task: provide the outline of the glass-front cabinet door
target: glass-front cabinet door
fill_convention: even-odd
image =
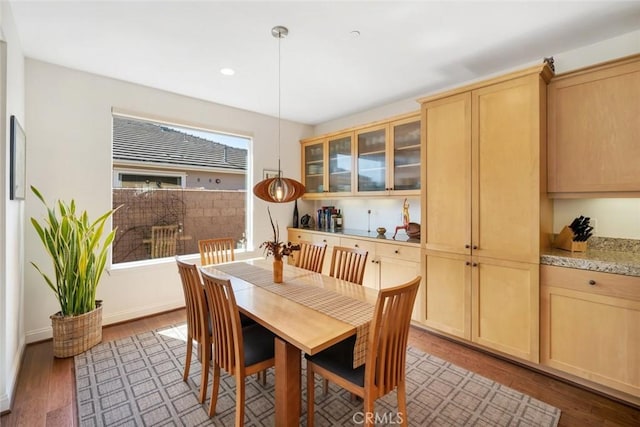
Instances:
[[[420,117],[417,116],[390,123],[391,144],[393,159],[391,179],[392,184],[391,189],[395,192],[419,193],[420,188],[421,176],[420,152],[421,146],[421,126]]]
[[[329,170],[328,181],[328,191],[331,193],[351,193],[353,182],[353,133],[347,133],[327,138],[328,158],[328,166]]]
[[[361,193],[366,192],[383,192],[388,190],[387,181],[387,135],[388,125],[384,125],[363,129],[356,133],[357,143],[357,191]]]
[[[303,165],[304,183],[306,190],[306,194],[312,195],[315,194],[322,194],[325,190],[325,158],[324,139],[323,139],[311,142],[307,142],[303,144]]]

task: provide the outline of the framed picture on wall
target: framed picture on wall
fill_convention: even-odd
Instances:
[[[263,172],[263,179],[276,178],[278,177],[278,170],[270,170],[264,169]]]
[[[10,118],[10,200],[24,200],[26,191],[26,137],[24,131],[16,118],[13,114]]]

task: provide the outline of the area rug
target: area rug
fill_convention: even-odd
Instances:
[[[201,364],[193,359],[188,383],[182,380],[186,348],[186,325],[177,325],[171,327],[101,344],[82,354],[75,357],[75,372],[80,426],[233,426],[235,414],[235,383],[232,377],[222,376],[216,415],[211,419],[207,415],[209,396],[203,405],[198,402]],[[560,416],[559,409],[433,356],[410,347],[407,356],[408,421],[410,426],[557,426]],[[350,394],[331,384],[329,393],[324,396],[321,390],[322,383],[319,376],[316,380],[315,424],[319,426],[354,426],[363,424],[362,402],[351,399]],[[253,377],[246,379],[245,426],[274,426],[274,371],[269,369],[265,387]],[[396,396],[395,391],[377,401],[375,408],[376,425],[397,425],[399,420]],[[303,360],[303,398],[300,425],[306,425],[306,379]],[[211,380],[206,395],[210,396]]]

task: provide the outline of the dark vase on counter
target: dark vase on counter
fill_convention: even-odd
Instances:
[[[299,216],[297,204],[297,200],[298,199],[294,200],[293,223],[293,228],[298,228],[299,224]]]

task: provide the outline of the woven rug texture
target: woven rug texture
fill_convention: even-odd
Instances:
[[[224,373],[221,379],[216,416],[209,418],[207,413],[211,392],[211,374],[205,404],[198,403],[201,364],[195,358],[195,350],[188,382],[182,380],[186,350],[186,325],[177,325],[172,327],[100,344],[80,355],[74,356],[79,420],[81,426],[228,426],[235,424],[235,380]],[[408,422],[411,426],[557,426],[560,416],[559,409],[438,358],[410,347],[407,356],[407,382]],[[363,402],[351,399],[349,393],[332,384],[326,396],[322,392],[322,380],[316,376],[315,424],[319,426],[357,426],[363,423]],[[269,368],[265,387],[253,377],[246,378],[245,426],[275,426],[274,370]],[[398,425],[396,392],[392,393],[376,401],[375,412],[376,425]],[[303,359],[301,427],[306,425],[306,373]]]

